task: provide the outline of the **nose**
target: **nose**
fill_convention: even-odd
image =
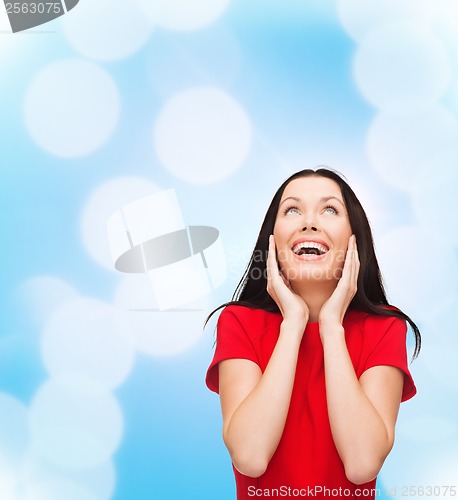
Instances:
[[[315,226],[311,226],[310,228],[311,230],[316,232],[318,230]],[[305,225],[302,230],[305,231],[307,231],[308,228]]]

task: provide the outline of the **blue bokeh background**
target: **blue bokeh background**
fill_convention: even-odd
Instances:
[[[202,317],[230,298],[243,271],[271,197],[282,181],[296,170],[324,164],[343,172],[368,211],[391,301],[415,318],[424,335],[423,354],[411,367],[419,395],[401,407],[396,445],[378,479],[382,498],[402,497],[402,486],[458,486],[456,398],[458,369],[455,317],[458,281],[456,203],[458,192],[458,38],[453,28],[458,12],[453,2],[396,2],[215,0],[131,2],[85,0],[62,18],[24,33],[10,34],[4,18],[0,38],[0,225],[2,236],[0,371],[0,463],[4,465],[2,499],[169,499],[228,500],[236,497],[230,459],[222,441],[219,401],[204,385],[204,375],[213,353],[215,319],[204,330],[175,318],[174,324],[193,338],[186,345],[175,339],[169,355],[156,354],[135,344],[122,377],[107,388],[108,396],[118,403],[122,418],[122,434],[105,454],[103,481],[94,464],[70,466],[56,446],[56,437],[37,416],[40,391],[55,376],[44,339],[60,309],[78,298],[96,300],[121,312],[127,309],[119,287],[135,288],[134,277],[116,272],[104,254],[106,218],[110,212],[150,192],[174,188],[186,225],[208,225],[219,229],[227,268],[227,280],[200,303]],[[173,114],[171,103],[184,94],[191,103],[194,89],[217,94],[221,108],[214,110],[233,140],[211,153],[209,108],[190,117],[198,142],[193,149],[177,131],[187,110]],[[170,152],[181,148],[196,157],[188,162],[170,160]],[[115,181],[119,187],[116,195],[106,187]],[[159,328],[145,316],[143,327]],[[131,188],[132,177],[144,187]],[[225,160],[239,146],[239,156]]]

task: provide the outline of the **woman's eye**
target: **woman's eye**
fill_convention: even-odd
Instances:
[[[290,213],[299,213],[299,209],[296,207],[292,206],[287,208],[284,210],[284,215],[286,215]]]
[[[324,213],[332,215],[337,214],[338,212],[336,208],[331,206],[326,206],[324,210]]]

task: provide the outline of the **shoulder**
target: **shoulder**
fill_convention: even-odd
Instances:
[[[396,316],[389,314],[385,316],[366,312],[354,312],[349,319],[349,330],[347,338],[349,348],[358,352],[359,364],[372,357],[382,355],[386,357],[394,356],[398,355],[404,357],[406,350],[406,343],[407,325],[405,320]]]
[[[368,356],[383,345],[387,348],[400,349],[406,342],[407,325],[405,320],[393,315],[381,315],[360,311],[350,311],[346,316],[344,325],[346,332],[347,347],[351,350],[360,353],[363,357]]]
[[[365,331],[376,339],[380,339],[386,335],[396,335],[405,336],[407,329],[407,325],[405,320],[393,315],[389,315],[385,316],[373,314],[368,314],[365,320]]]
[[[270,345],[274,346],[278,329],[275,335],[276,325],[281,323],[281,314],[235,304],[230,304],[223,309],[218,319],[217,327],[216,350],[211,364],[207,372],[207,385],[214,392],[219,392],[219,373],[217,366],[221,361],[229,359],[246,359],[252,361],[262,368],[266,357],[266,352]]]
[[[246,335],[253,339],[269,330],[276,329],[280,325],[282,318],[281,313],[270,312],[262,309],[235,304],[232,304],[225,307],[218,318],[217,330],[228,329],[232,330],[236,329],[243,330]]]
[[[269,321],[277,317],[282,317],[279,313],[270,312],[263,309],[252,307],[245,306],[245,305],[232,304],[225,307],[222,311],[220,315],[219,319],[224,318],[234,318],[242,323],[251,322],[264,322]]]
[[[353,310],[348,313],[346,320],[349,325],[360,328],[364,333],[378,333],[382,335],[392,328],[406,330],[406,321],[403,319],[391,314],[381,315],[357,310]],[[385,308],[388,310],[398,310],[392,306]]]
[[[396,316],[389,314],[385,316],[367,313],[362,313],[360,317],[361,323],[361,337],[360,354],[357,361],[357,371],[358,378],[367,370],[375,366],[384,365],[393,366],[399,368],[404,374],[404,386],[402,396],[402,401],[409,399],[416,393],[416,388],[408,367],[406,338],[407,330],[407,324],[405,320]],[[390,306],[387,309],[397,310]]]

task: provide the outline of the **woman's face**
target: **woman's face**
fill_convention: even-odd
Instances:
[[[311,176],[296,179],[290,182],[286,187],[281,198],[274,228],[274,236],[276,245],[278,262],[283,273],[291,283],[302,280],[328,281],[332,280],[336,281],[340,279],[349,239],[352,233],[348,216],[340,188],[337,183],[328,178]]]

